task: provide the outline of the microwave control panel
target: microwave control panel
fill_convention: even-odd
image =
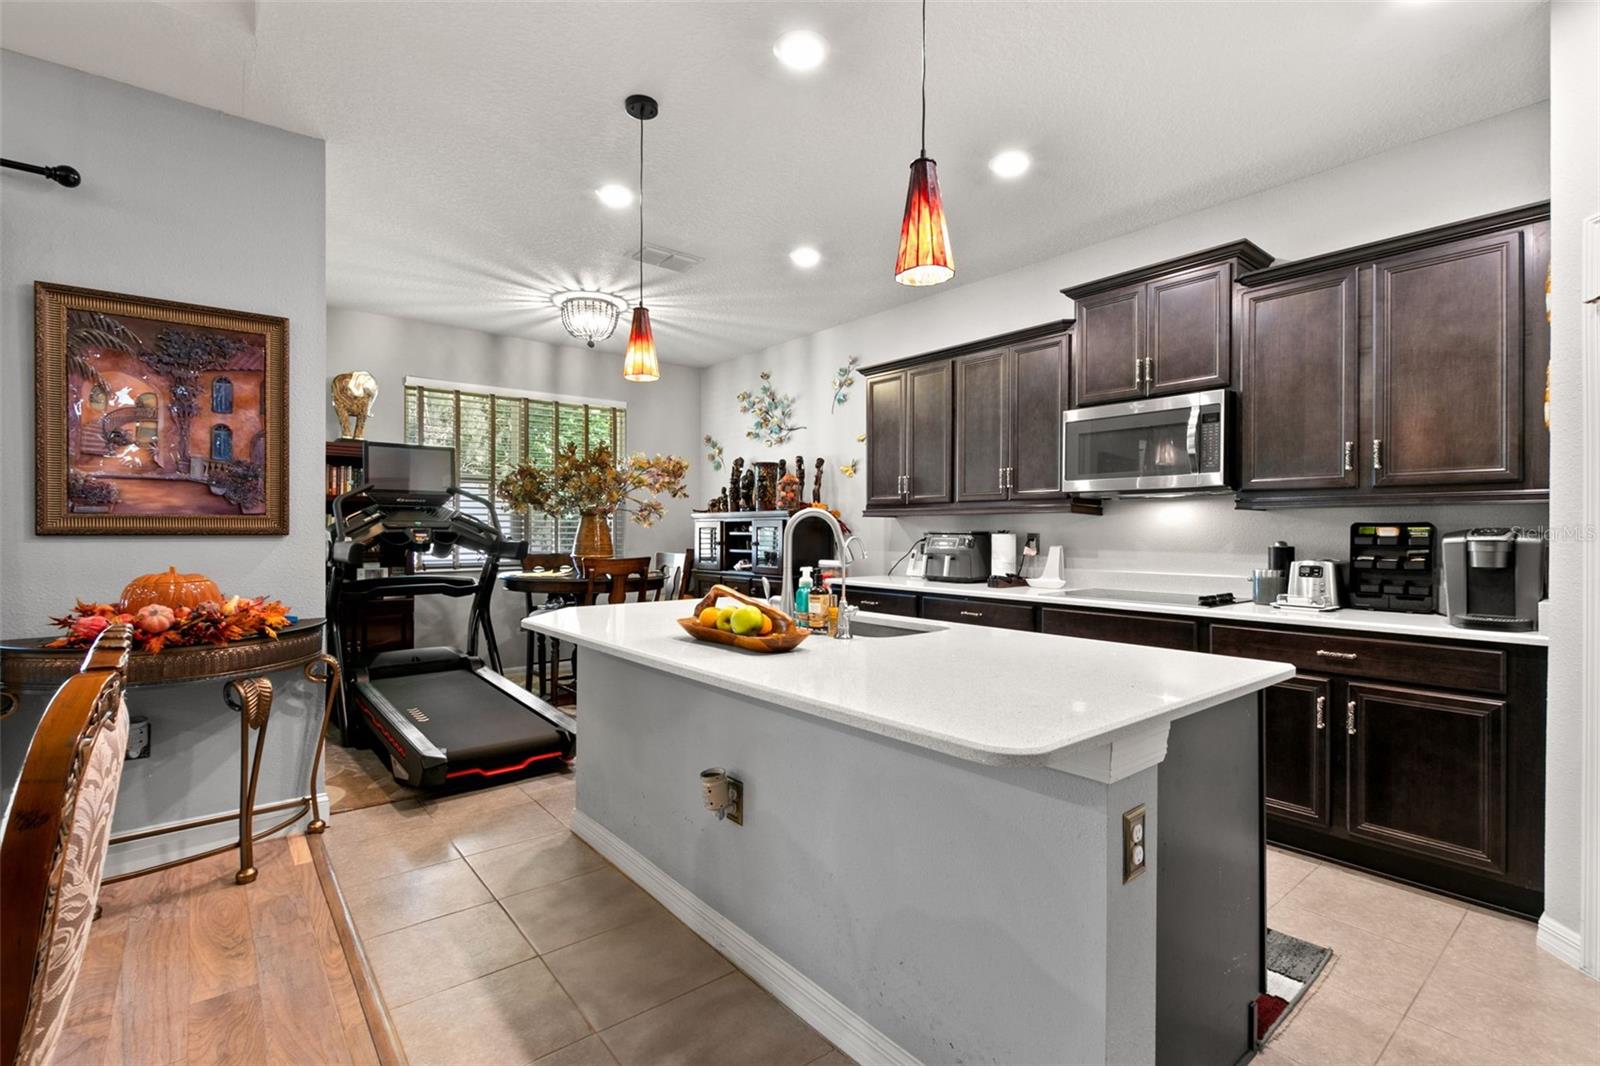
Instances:
[[[1198,428],[1197,453],[1198,469],[1202,472],[1216,472],[1221,470],[1222,456],[1222,424],[1220,411],[1208,410],[1201,414]]]

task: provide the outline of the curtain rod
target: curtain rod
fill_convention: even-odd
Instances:
[[[81,182],[81,175],[76,169],[68,165],[40,166],[8,159],[0,158],[0,167],[18,170],[39,175],[68,188],[77,187]]]

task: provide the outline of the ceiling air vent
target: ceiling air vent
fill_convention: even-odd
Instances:
[[[676,272],[686,272],[702,262],[704,258],[656,245],[644,244],[641,251],[629,252],[629,258],[649,265],[666,269]]]

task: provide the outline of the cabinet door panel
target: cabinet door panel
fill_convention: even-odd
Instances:
[[[1067,406],[1069,341],[1063,336],[1023,346],[1014,350],[1012,361],[1015,399],[1013,410],[1010,462],[1009,494],[1012,499],[1062,498],[1062,416]]]
[[[1373,365],[1374,437],[1381,442],[1381,461],[1374,470],[1374,485],[1428,485],[1519,480],[1522,475],[1522,234],[1518,231],[1458,242],[1377,262],[1374,270]]]
[[[869,378],[867,384],[867,469],[866,471],[868,504],[890,505],[902,503],[905,468],[905,446],[907,426],[906,376],[903,372],[880,377]]]
[[[1034,608],[1026,605],[989,600],[923,595],[921,603],[922,617],[935,620],[1027,631],[1035,630]]]
[[[918,615],[918,602],[915,594],[873,589],[858,588],[850,584],[847,588],[847,595],[850,602],[864,611],[913,617]]]
[[[1040,618],[1040,631],[1051,634],[1189,651],[1197,650],[1198,624],[1191,620],[1168,616],[1138,615],[1099,610],[1056,607],[1042,607]]]
[[[1232,265],[1222,264],[1188,272],[1148,284],[1150,382],[1149,395],[1171,394],[1225,386],[1229,383],[1229,335]]]
[[[1303,675],[1271,687],[1263,692],[1264,793],[1269,814],[1323,827],[1330,823],[1329,756],[1329,721],[1332,714],[1331,684],[1327,679]]]
[[[1388,847],[1475,869],[1504,873],[1506,861],[1507,762],[1505,752],[1507,706],[1504,700],[1469,697],[1417,688],[1353,682],[1347,685],[1346,727],[1346,829],[1351,835]]]
[[[955,474],[955,497],[957,502],[997,501],[1007,499],[1005,468],[1010,465],[1010,444],[1011,398],[1007,351],[999,350],[959,358],[954,363],[956,428],[954,460]]]
[[[952,500],[952,368],[949,361],[906,371],[907,417],[906,471],[909,475],[909,503],[944,503]]]
[[[1075,331],[1078,339],[1075,357],[1075,406],[1136,398],[1141,394],[1136,378],[1138,360],[1144,356],[1145,310],[1145,289],[1142,285],[1135,288],[1104,293],[1077,301]]]
[[[694,566],[696,570],[717,571],[723,569],[723,526],[719,520],[695,522],[695,541]]]
[[[1238,329],[1241,346],[1242,490],[1356,487],[1359,478],[1357,457],[1358,395],[1357,359],[1358,291],[1356,270],[1332,272],[1243,292]]]

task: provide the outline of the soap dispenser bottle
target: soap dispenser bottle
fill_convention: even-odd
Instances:
[[[810,595],[812,587],[811,566],[802,566],[800,579],[796,589],[793,607],[793,613],[797,623],[803,627],[808,626],[808,621],[810,609]]]

